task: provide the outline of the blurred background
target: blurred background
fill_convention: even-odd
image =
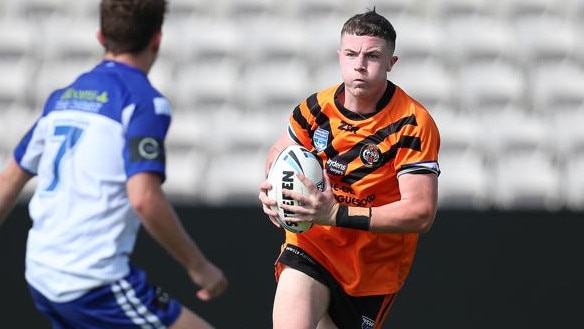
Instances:
[[[340,81],[336,51],[343,22],[353,14],[374,7],[394,24],[398,34],[396,54],[401,58],[388,77],[425,105],[434,116],[442,133],[440,201],[443,208],[574,210],[584,210],[584,67],[584,0],[365,0],[274,1],[270,0],[171,0],[166,21],[161,55],[151,74],[152,81],[173,103],[174,119],[168,139],[168,180],[164,187],[176,202],[211,205],[256,203],[257,187],[263,176],[263,165],[267,149],[285,127],[288,114],[304,98],[314,91]],[[16,142],[38,114],[45,98],[51,90],[67,83],[80,72],[91,68],[100,59],[101,49],[95,37],[98,26],[98,0],[3,0],[0,4],[0,119],[3,138],[0,142],[0,164],[4,164]]]
[[[226,272],[231,281],[231,290],[216,302],[202,303],[193,298],[195,289],[178,266],[144,233],[137,242],[135,261],[151,273],[151,279],[222,328],[269,328],[274,282],[272,266],[284,234],[269,224],[256,199],[269,145],[285,130],[287,117],[297,103],[315,91],[341,81],[336,53],[342,25],[350,16],[373,7],[393,23],[397,33],[396,55],[401,58],[387,77],[425,105],[437,121],[441,134],[439,210],[432,232],[422,236],[412,272],[388,320],[387,328],[580,328],[584,270],[582,261],[584,212],[584,0],[187,0],[170,0],[161,54],[150,76],[155,86],[172,100],[174,118],[168,137],[168,179],[164,185],[185,225],[204,249]],[[48,92],[69,82],[80,72],[91,69],[103,55],[95,36],[98,26],[98,0],[0,0],[0,167],[7,162],[16,143],[38,115]],[[19,204],[0,230],[0,277],[6,298],[0,299],[0,315],[5,323],[18,323],[27,328],[49,328],[30,302],[23,276],[26,232],[30,224],[25,201],[34,187],[34,180]]]

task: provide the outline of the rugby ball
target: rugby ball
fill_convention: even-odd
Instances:
[[[283,189],[293,190],[308,196],[308,189],[296,176],[297,173],[301,173],[309,179],[322,191],[324,187],[324,181],[321,163],[319,158],[302,146],[292,144],[279,153],[272,163],[268,173],[267,180],[272,184],[272,189],[268,191],[268,196],[279,204],[303,205],[299,202],[282,194]],[[311,228],[312,223],[308,222],[291,222],[286,219],[295,217],[295,213],[283,210],[277,205],[272,208],[278,212],[278,221],[282,227],[291,232],[296,233],[301,233],[306,231]]]

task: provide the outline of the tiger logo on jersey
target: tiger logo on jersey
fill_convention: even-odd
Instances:
[[[381,152],[378,146],[374,144],[365,144],[367,145],[363,146],[360,152],[360,157],[365,166],[372,168],[371,167],[377,166],[380,161],[381,157]]]

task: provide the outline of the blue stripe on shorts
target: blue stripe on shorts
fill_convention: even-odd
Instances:
[[[34,302],[38,310],[51,320],[54,329],[105,329],[109,328],[116,329],[159,329],[167,327],[176,321],[181,311],[181,306],[177,300],[171,298],[158,287],[148,284],[145,271],[132,266],[130,273],[125,277],[108,285],[93,289],[81,297],[72,301],[63,303],[51,302],[29,284],[29,288]]]

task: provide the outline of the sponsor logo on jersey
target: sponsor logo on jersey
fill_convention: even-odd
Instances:
[[[87,101],[93,101],[101,103],[107,103],[109,99],[106,91],[101,92],[94,90],[79,90],[72,88],[68,88],[61,96],[59,99],[62,100],[68,100],[73,99]]]
[[[328,142],[329,132],[321,128],[317,128],[313,136],[313,142],[315,147],[318,152],[323,151],[327,146]]]
[[[369,167],[373,167],[375,166],[380,162],[381,158],[381,152],[378,146],[374,144],[365,144],[360,151],[360,157],[365,166]]]
[[[359,129],[359,127],[355,126],[344,121],[341,121],[340,125],[338,127],[339,130],[353,132],[351,133],[356,133]]]
[[[326,162],[326,166],[327,172],[336,175],[340,175],[340,176],[344,175],[347,169],[348,165],[337,158],[338,159],[328,159]]]
[[[104,104],[109,101],[108,94],[106,91],[101,92],[94,90],[80,90],[72,88],[68,88],[61,95],[55,105],[55,110],[75,110],[91,112],[98,112]]]
[[[350,196],[343,195],[339,195],[335,194],[335,198],[338,203],[350,205],[360,207],[365,207],[372,203],[376,198],[376,194],[371,194],[363,198],[358,198]]]

